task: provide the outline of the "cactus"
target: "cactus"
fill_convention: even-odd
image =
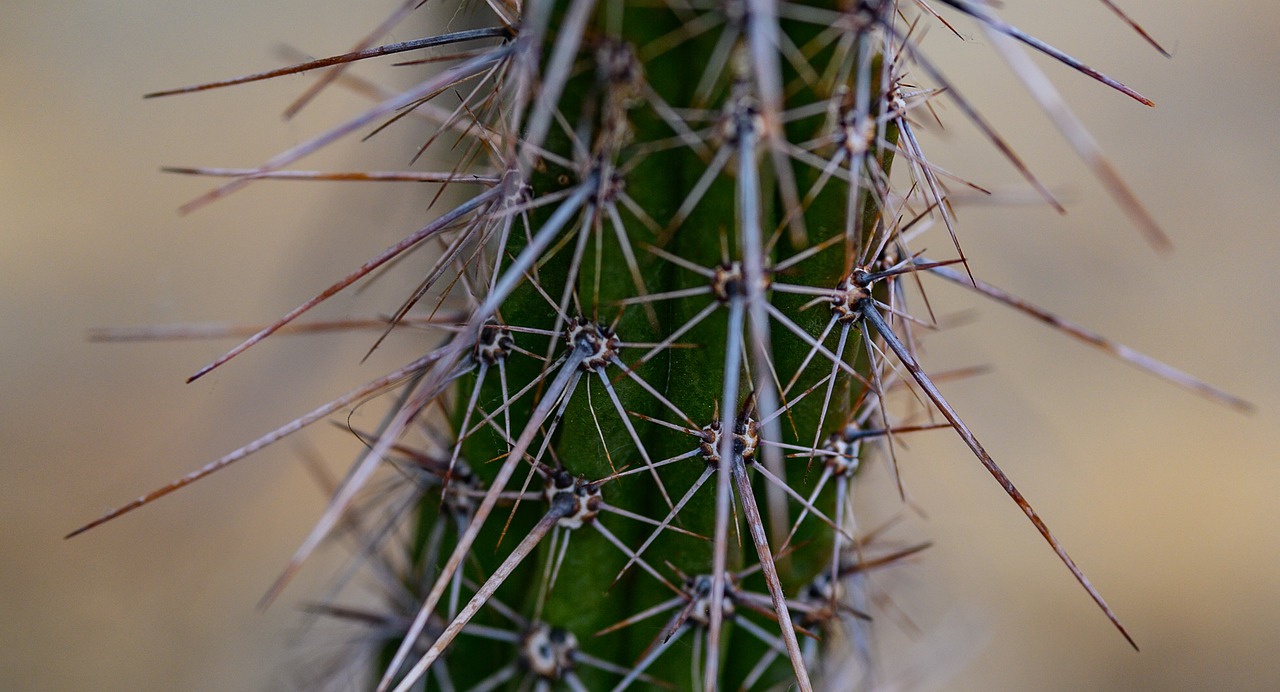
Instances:
[[[919,21],[949,23],[923,2],[654,2],[487,4],[475,10],[474,27],[387,45],[378,43],[420,3],[410,0],[349,53],[245,77],[153,94],[171,95],[318,69],[324,76],[296,107],[329,84],[354,84],[342,70],[354,61],[422,50],[435,71],[402,92],[377,92],[378,103],[360,115],[252,169],[172,169],[233,179],[188,204],[189,211],[266,178],[413,180],[447,184],[444,212],[191,376],[195,380],[276,332],[304,327],[306,310],[426,245],[438,245],[434,263],[390,318],[370,321],[382,330],[426,328],[439,339],[423,356],[72,532],[77,534],[175,491],[319,420],[377,398],[391,402],[377,430],[353,430],[369,447],[334,491],[328,507],[265,600],[271,601],[327,536],[349,532],[363,545],[358,559],[388,596],[382,611],[327,601],[318,611],[372,627],[359,684],[380,689],[624,689],[629,687],[854,689],[878,685],[871,621],[878,601],[866,573],[900,568],[927,545],[897,543],[857,522],[852,489],[866,464],[884,464],[898,483],[895,440],[931,428],[953,428],[1124,638],[1136,646],[1117,616],[952,406],[917,357],[917,340],[938,323],[929,310],[910,312],[931,280],[955,282],[1193,391],[1243,410],[1248,404],[983,282],[969,270],[957,230],[955,189],[985,191],[930,163],[916,134],[931,119],[934,100],[949,99],[1051,205],[1059,202],[917,44]],[[1149,106],[1139,93],[1008,24],[977,0],[938,2],[984,33],[1154,246],[1168,242],[1024,52],[1023,44]],[[338,138],[407,117],[427,119],[435,131],[422,147],[460,151],[454,171],[318,172],[286,168]],[[310,328],[370,326],[349,321]]]

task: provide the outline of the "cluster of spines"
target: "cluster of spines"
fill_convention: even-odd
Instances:
[[[408,690],[426,680],[483,691],[521,680],[537,689],[621,689],[636,683],[710,689],[824,682],[823,654],[857,657],[864,685],[873,682],[865,572],[913,556],[922,546],[875,550],[853,519],[852,482],[874,442],[900,485],[893,439],[910,431],[954,428],[1125,637],[1123,626],[1029,504],[960,418],[916,359],[916,332],[937,326],[931,315],[911,316],[906,297],[925,273],[958,282],[1203,394],[1242,408],[1244,403],[975,279],[960,248],[947,181],[970,185],[928,162],[916,134],[916,115],[944,93],[1053,205],[1052,196],[916,43],[917,21],[892,0],[832,4],[758,1],[640,3],[571,1],[487,4],[494,25],[376,47],[372,45],[418,3],[408,2],[353,53],[164,95],[321,68],[334,84],[354,61],[413,50],[459,49],[430,59],[447,67],[341,125],[252,169],[173,169],[235,179],[190,203],[189,210],[264,178],[415,180],[484,187],[202,369],[193,380],[276,332],[292,328],[307,310],[419,246],[439,244],[438,260],[383,328],[425,323],[441,331],[441,344],[425,356],[84,527],[97,525],[199,479],[321,418],[394,389],[399,393],[379,430],[361,434],[368,445],[266,600],[270,601],[321,542],[334,531],[354,531],[365,546],[360,555],[401,596],[378,621],[388,641],[376,688]],[[424,148],[451,132],[464,147],[459,171],[330,173],[285,170],[287,165],[349,133],[409,114],[435,124]],[[1138,93],[1002,21],[977,1],[940,0],[975,21],[1157,244],[1163,237],[1031,65],[1005,41],[1020,41],[1146,104]],[[409,498],[378,505],[385,516],[367,526],[357,521],[372,479],[390,463]],[[913,249],[940,220],[956,258],[932,262]],[[931,416],[922,424],[890,411],[886,394],[910,388]],[[497,642],[507,646],[505,664],[475,666]],[[936,86],[911,85],[912,66]],[[691,653],[671,654],[683,637]],[[920,0],[915,12],[938,16]]]

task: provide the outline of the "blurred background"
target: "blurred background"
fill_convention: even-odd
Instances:
[[[101,512],[176,477],[409,358],[421,344],[404,334],[360,365],[369,335],[277,337],[194,385],[182,380],[230,345],[229,341],[94,345],[86,339],[91,327],[269,321],[419,224],[430,196],[420,187],[263,182],[187,217],[175,210],[211,182],[160,174],[160,165],[248,166],[307,138],[364,103],[335,89],[291,122],[278,115],[311,81],[305,77],[144,103],[147,91],[247,73],[280,64],[279,45],[324,55],[346,50],[398,2],[9,2],[0,29],[0,353],[0,519],[0,688],[26,690],[285,689],[306,683],[306,670],[333,651],[297,647],[298,606],[325,584],[323,557],[265,613],[254,606],[318,516],[325,496],[299,459],[311,455],[338,469],[354,451],[347,436],[321,426],[129,517],[68,542],[60,536]],[[961,234],[974,274],[1251,400],[1259,411],[1246,417],[1183,392],[964,291],[931,288],[934,309],[971,316],[961,327],[930,337],[924,362],[933,371],[982,363],[989,375],[943,386],[951,401],[1069,548],[1144,649],[1128,649],[1017,510],[953,435],[917,436],[900,462],[910,496],[925,512],[895,534],[936,543],[915,566],[895,572],[891,594],[900,613],[883,618],[890,680],[909,689],[1273,689],[1280,676],[1280,379],[1272,362],[1278,332],[1274,203],[1279,175],[1274,3],[1174,3],[1128,0],[1123,5],[1175,54],[1162,59],[1097,3],[1009,1],[1005,18],[1135,87],[1159,103],[1150,110],[1045,60],[1042,64],[1176,243],[1170,257],[1153,253],[964,18],[952,17],[967,43],[935,27],[924,45],[1039,174],[1070,202],[1065,218],[1037,204],[961,208]],[[928,132],[926,146],[933,161],[982,184],[1026,196],[1019,179],[951,106],[940,107],[947,130]],[[304,167],[394,168],[421,133],[406,127],[311,158]],[[406,284],[393,281],[337,298],[321,316],[377,313],[397,304]],[[862,502],[881,519],[903,512],[883,482],[862,492]]]

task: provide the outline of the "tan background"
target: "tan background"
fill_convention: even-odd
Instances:
[[[282,123],[276,115],[308,82],[303,79],[150,103],[138,98],[145,91],[274,66],[272,47],[283,41],[318,53],[341,51],[395,3],[287,2],[7,3],[0,27],[0,353],[0,518],[0,686],[8,690],[284,689],[328,651],[290,649],[298,602],[324,583],[318,568],[265,615],[253,606],[320,510],[321,496],[298,462],[299,445],[284,445],[127,519],[67,543],[59,536],[101,510],[187,471],[401,359],[414,344],[404,339],[358,368],[365,337],[281,339],[200,384],[182,385],[185,375],[227,346],[224,342],[93,346],[84,339],[90,326],[270,319],[415,224],[425,203],[419,189],[262,184],[188,218],[173,209],[207,185],[155,172],[161,164],[249,165],[308,136],[361,103],[336,92],[295,123]],[[890,638],[908,642],[890,663],[894,681],[934,689],[1264,689],[1280,678],[1280,494],[1276,290],[1277,92],[1274,2],[1180,3],[1128,0],[1125,6],[1176,51],[1172,62],[1156,56],[1096,4],[1018,0],[1005,16],[1139,88],[1161,104],[1151,111],[1042,61],[1176,241],[1173,257],[1155,257],[982,45],[932,31],[926,45],[1046,180],[1073,199],[1066,219],[1039,207],[963,209],[963,237],[976,273],[1254,400],[1259,414],[1245,418],[1161,384],[1016,316],[939,288],[935,304],[950,312],[977,306],[974,322],[930,340],[926,363],[936,369],[979,363],[995,365],[992,375],[945,387],[953,402],[1057,531],[1142,644],[1141,655],[1126,649],[1011,504],[952,436],[921,437],[902,466],[910,492],[929,515],[899,533],[938,542],[892,594],[923,635],[905,635],[903,622],[885,617]],[[930,138],[935,159],[988,185],[1017,186],[1018,179],[948,107],[948,133]],[[403,134],[320,157],[312,165],[391,167],[402,161]],[[330,315],[386,310],[401,287],[393,283],[371,295],[339,298]],[[310,439],[321,447],[341,436],[323,430]]]

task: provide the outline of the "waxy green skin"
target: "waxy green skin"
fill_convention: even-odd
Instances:
[[[595,530],[585,526],[572,534],[566,560],[542,609],[542,620],[575,633],[584,652],[629,668],[660,632],[673,611],[596,638],[592,634],[673,596],[671,591],[635,565],[614,585],[613,580],[627,558]],[[652,302],[660,329],[654,330],[642,306],[620,307],[617,302],[638,293],[611,228],[604,226],[602,249],[589,239],[577,286],[586,316],[616,326],[622,342],[657,342],[706,306],[711,296]],[[544,458],[590,480],[644,464],[596,374],[584,373]],[[720,309],[678,340],[693,347],[666,350],[635,371],[700,426],[711,422],[723,387],[727,310]],[[736,258],[736,155],[663,249],[704,267],[720,265],[725,241]],[[625,178],[626,192],[660,225],[672,218],[708,164],[688,148],[647,153]],[[687,106],[717,38],[711,31],[643,64],[643,79],[670,104]],[[493,570],[546,511],[545,501],[523,501],[498,546],[498,538],[511,510],[496,509],[482,532],[464,572],[477,582]],[[620,208],[650,294],[706,285],[707,279],[642,250],[659,239],[628,212]],[[681,583],[668,564],[692,576],[711,571],[712,543],[666,531],[646,551],[644,559],[677,586]],[[830,529],[810,517],[795,540],[805,545],[778,561],[784,590],[791,595],[830,562]],[[464,634],[450,648],[450,673],[460,690],[479,681],[511,659],[510,645]],[[603,485],[604,501],[660,521],[669,509],[651,475],[643,471]],[[533,611],[551,543],[547,538],[498,591],[495,598],[527,615]],[[831,184],[803,212],[810,245],[844,232],[847,186]],[[556,314],[545,298],[527,282],[507,298],[500,311],[501,321],[514,327],[553,328]],[[779,281],[833,288],[847,270],[841,243],[791,268]],[[725,624],[722,688],[733,690],[765,651],[755,638],[734,635],[731,621]],[[666,8],[626,7],[623,39],[641,47],[679,26],[679,20]],[[567,87],[559,108],[572,125],[601,110],[602,88],[593,69],[584,69]],[[620,150],[614,163],[625,166],[642,144],[671,137],[671,128],[641,101],[629,111],[632,141]],[[483,430],[464,441],[463,455],[479,478],[492,479],[508,447],[498,434]],[[697,446],[698,439],[631,417],[653,462],[684,453]],[[685,425],[648,393],[611,366],[605,370],[626,410]],[[677,526],[708,537],[714,535],[714,475],[679,514]],[[572,236],[556,254],[538,265],[538,283],[556,301],[562,293],[578,229],[570,226],[560,237]],[[782,427],[786,442],[810,445],[818,423],[822,397],[817,393],[791,411]],[[647,674],[682,687],[691,681],[690,634],[655,662]],[[771,334],[776,370],[785,382],[800,364],[810,348],[776,324]],[[812,298],[777,294],[771,300],[815,338],[831,316],[825,304],[799,311]],[[674,503],[707,467],[698,456],[660,469],[660,474]],[[785,210],[773,190],[770,158],[761,150],[757,165],[763,180],[763,229],[767,235],[779,226]],[[547,164],[530,179],[536,197],[579,183],[579,173]],[[603,512],[598,520],[634,550],[649,536],[652,526]],[[824,434],[841,426],[858,391],[842,375],[825,417]],[[541,374],[543,362],[515,353],[506,361],[511,393]],[[820,461],[806,474],[806,459],[787,459],[787,483],[806,497],[819,476]],[[756,562],[753,547],[730,528],[730,570]],[[575,670],[588,689],[608,689],[618,678],[581,665]],[[823,124],[819,117],[788,124],[786,135],[793,141],[809,140]],[[425,498],[418,534],[425,538],[433,521],[442,521],[438,495]],[[493,368],[481,393],[481,406],[490,412],[501,404],[502,394]],[[817,357],[792,392],[800,392],[829,372],[830,363]],[[526,394],[510,410],[515,433],[527,421],[536,399]],[[548,337],[515,332],[516,344],[536,354],[546,354]],[[553,126],[546,148],[571,159],[570,141]],[[454,423],[459,424],[474,378],[461,380]],[[760,683],[786,679],[793,673],[783,656]],[[783,236],[766,267],[799,251]],[[474,622],[510,629],[512,624],[485,608]],[[816,180],[818,172],[794,165],[802,192]],[[523,231],[516,230],[506,251],[516,257],[524,245]],[[636,361],[647,349],[629,347],[618,354],[626,364]],[[755,494],[766,517],[764,479],[755,478]],[[765,594],[759,575],[746,579],[742,587]],[[719,110],[728,87],[722,83],[708,108]],[[550,205],[533,214],[534,229],[556,209]],[[830,513],[833,493],[827,489],[818,506]],[[855,335],[851,335],[845,358],[856,361]],[[801,92],[794,100],[802,104],[824,96]],[[867,201],[867,229],[874,228],[875,208]],[[522,481],[528,465],[523,463],[511,486]],[[595,33],[601,36],[605,22],[601,8]],[[890,155],[884,153],[879,162],[887,171]],[[601,258],[599,277],[594,266],[597,250]],[[595,284],[599,283],[599,302],[593,306]],[[567,350],[561,338],[554,355]],[[792,520],[800,510],[788,504]]]

